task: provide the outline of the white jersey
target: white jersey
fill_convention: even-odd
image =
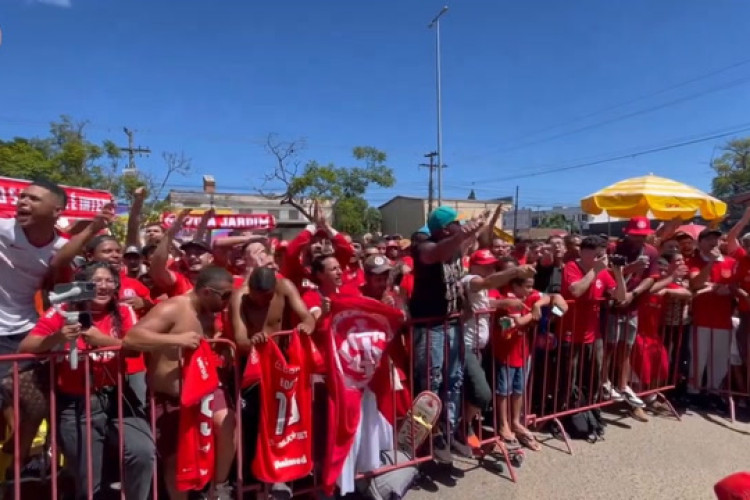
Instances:
[[[464,294],[467,299],[468,305],[468,309],[472,315],[466,319],[464,329],[464,337],[467,348],[475,348],[483,349],[487,344],[489,340],[489,325],[490,315],[486,314],[474,315],[479,311],[485,311],[489,309],[490,303],[488,290],[484,289],[476,292],[470,290],[470,283],[478,275],[466,275],[460,280],[464,288]]]
[[[59,235],[48,245],[41,247],[35,247],[28,241],[24,232],[14,219],[0,219],[0,336],[14,335],[26,333],[32,329],[38,318],[34,297],[48,271],[51,259],[62,246],[68,241]]]

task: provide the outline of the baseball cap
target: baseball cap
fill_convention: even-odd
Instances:
[[[625,235],[636,236],[649,236],[654,232],[651,228],[650,221],[647,217],[639,216],[637,217],[632,217],[629,221],[624,231]]]
[[[123,255],[136,255],[140,256],[141,255],[141,251],[136,246],[132,245],[127,247],[126,247],[123,253]]]
[[[379,274],[390,271],[392,268],[387,258],[381,255],[372,255],[364,261],[364,269],[366,273],[371,274]]]
[[[750,497],[750,473],[746,472],[738,472],[727,477],[715,484],[714,491],[718,500],[737,500]]]
[[[476,251],[471,255],[470,260],[470,265],[493,265],[498,262],[497,258],[493,255],[491,251],[487,249],[481,249]]]
[[[186,250],[191,247],[197,247],[207,252],[212,252],[212,249],[210,245],[204,241],[198,240],[191,240],[183,243],[180,247],[181,250]]]
[[[716,229],[714,229],[706,228],[699,233],[698,238],[699,241],[710,236],[715,236],[719,237],[723,234],[720,230]]]
[[[430,233],[442,230],[452,223],[459,220],[458,212],[453,208],[446,206],[440,206],[431,212],[428,218],[427,225]]]

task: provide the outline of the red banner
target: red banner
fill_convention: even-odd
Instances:
[[[273,216],[269,214],[234,214],[230,215],[218,215],[209,219],[207,229],[234,229],[257,230],[269,230],[275,228],[276,222]],[[189,216],[184,223],[183,227],[187,229],[192,229],[197,228],[201,220],[201,216]],[[171,226],[174,222],[176,218],[176,214],[172,213],[163,213],[161,219],[163,224],[167,227]]]
[[[76,187],[62,186],[68,197],[66,208],[60,216],[72,219],[93,219],[96,214],[100,212],[103,206],[113,201],[112,195],[107,191]],[[15,216],[18,198],[22,190],[29,185],[29,181],[4,177],[0,177],[0,218],[10,218]]]

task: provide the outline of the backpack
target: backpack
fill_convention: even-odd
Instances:
[[[410,488],[417,478],[418,471],[415,466],[407,466],[402,468],[392,470],[368,479],[357,480],[357,488],[360,494],[366,498],[373,500],[402,500]],[[381,451],[381,466],[395,465],[394,451]],[[402,463],[410,460],[409,456],[403,452],[397,451],[398,463]]]
[[[563,417],[561,421],[566,433],[573,439],[585,440],[593,443],[604,439],[605,429],[605,425],[598,410],[588,410]],[[573,407],[579,407],[585,405],[585,399],[578,387],[573,387],[572,392],[572,397],[575,404]],[[553,428],[553,434],[559,434],[560,430],[555,425]]]

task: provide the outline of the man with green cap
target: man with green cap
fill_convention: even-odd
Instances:
[[[463,274],[461,258],[485,223],[484,216],[461,223],[456,209],[442,205],[429,214],[427,224],[430,234],[429,238],[413,246],[412,253],[414,264],[414,289],[409,306],[411,315],[417,324],[414,330],[415,382],[420,390],[430,390],[441,395],[441,385],[444,392],[444,408],[448,415],[449,429],[444,429],[446,435],[436,435],[434,442],[434,457],[438,462],[451,463],[450,440],[457,423],[461,406],[461,388],[463,381],[463,370],[460,353],[463,340],[460,335],[460,326],[458,318],[443,321],[444,317],[457,315],[463,311],[463,295],[461,281]],[[447,373],[447,380],[443,380],[443,373]]]

